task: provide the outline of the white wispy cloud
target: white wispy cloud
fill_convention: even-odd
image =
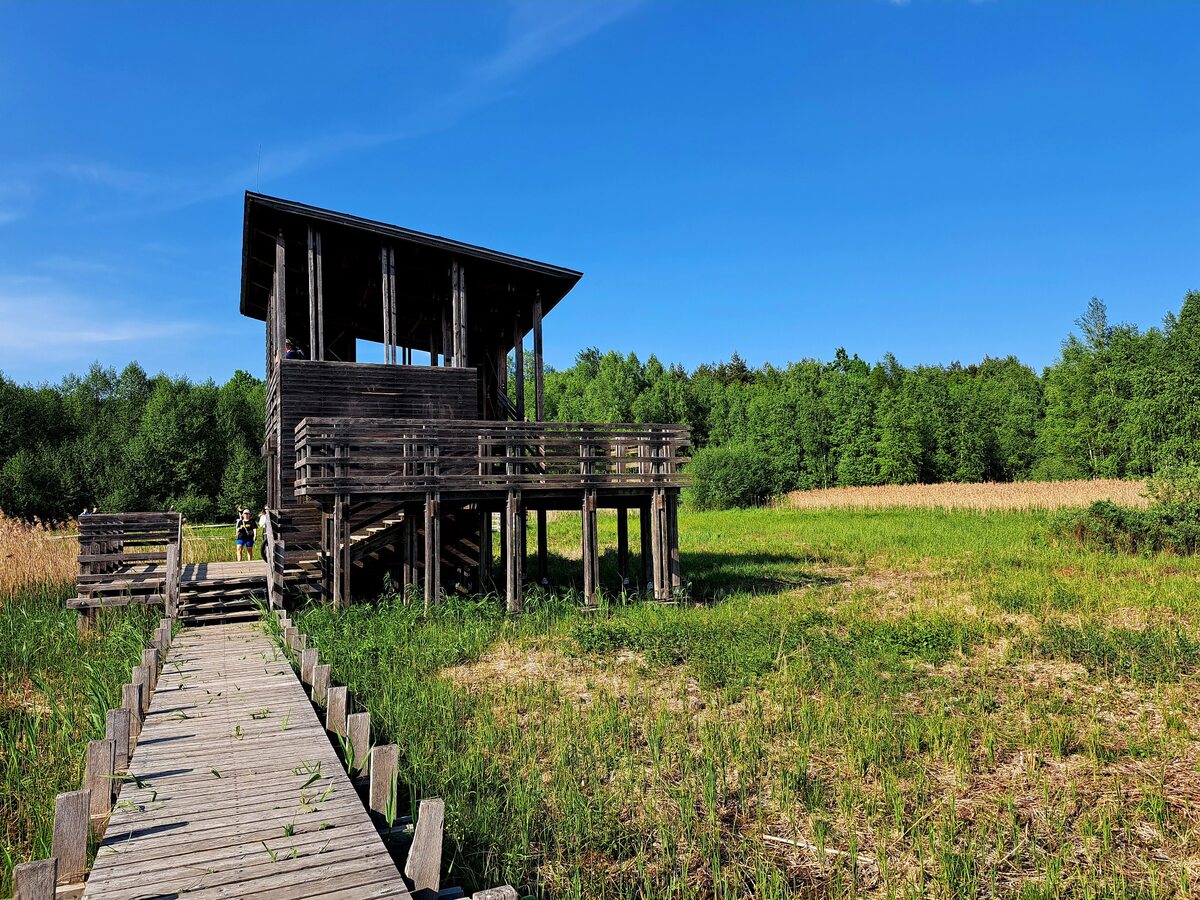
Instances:
[[[179,208],[238,192],[253,184],[275,180],[344,155],[444,130],[501,96],[524,73],[632,13],[644,0],[511,0],[503,39],[495,50],[466,68],[455,87],[428,99],[421,107],[378,131],[348,131],[305,138],[279,146],[267,146],[252,160],[227,172],[197,176],[135,170],[101,161],[59,160],[5,167],[0,173],[0,225],[20,217],[35,201],[42,183],[68,181],[98,187],[123,198],[122,214],[141,214]]]
[[[78,295],[58,286],[54,280],[43,276],[14,275],[0,277],[0,345],[5,363],[52,358],[56,360],[90,359],[101,347],[183,337],[203,332],[206,328],[201,323],[162,316],[150,319],[127,314],[119,301],[103,300]]]

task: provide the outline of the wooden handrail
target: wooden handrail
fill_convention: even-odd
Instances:
[[[691,441],[685,426],[661,425],[374,419],[304,419],[296,426],[296,494],[310,496],[363,493],[395,495],[442,491],[516,490],[543,491],[584,486],[600,488],[678,488],[686,481],[679,470]]]

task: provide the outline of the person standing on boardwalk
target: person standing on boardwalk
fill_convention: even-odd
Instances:
[[[255,532],[255,526],[250,511],[247,507],[241,513],[235,524],[236,532],[236,547],[237,561],[243,561],[243,549],[246,555],[245,561],[252,561]]]
[[[264,505],[258,519],[258,527],[261,532],[262,536],[260,552],[263,562],[267,561],[266,533],[268,520],[268,512]]]

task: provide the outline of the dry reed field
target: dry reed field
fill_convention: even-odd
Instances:
[[[1096,501],[1107,500],[1123,505],[1141,507],[1148,505],[1145,482],[1140,480],[1097,479],[1048,482],[910,484],[819,489],[789,493],[778,501],[777,506],[796,509],[858,508],[905,508],[991,510],[1046,510],[1087,506]]]
[[[60,583],[73,581],[77,571],[78,543],[73,539],[59,539],[70,532],[40,523],[25,523],[0,514],[0,603],[24,589],[49,582]]]

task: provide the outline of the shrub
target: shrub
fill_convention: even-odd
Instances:
[[[169,505],[183,516],[185,520],[192,522],[211,522],[214,518],[214,504],[212,499],[194,494],[189,494],[180,498],[172,500]],[[229,515],[231,521],[234,516],[234,512],[230,510]]]
[[[1200,505],[1182,502],[1161,503],[1143,510],[1120,506],[1109,501],[1099,501],[1083,510],[1066,510],[1053,517],[1047,527],[1049,536],[1054,539],[1071,541],[1086,549],[1131,553],[1171,552],[1183,555],[1195,554],[1200,547]]]
[[[688,468],[692,480],[688,492],[689,501],[698,509],[722,509],[760,506],[776,492],[775,468],[771,458],[765,453],[747,446],[720,446],[704,448],[696,452]]]

